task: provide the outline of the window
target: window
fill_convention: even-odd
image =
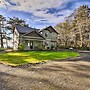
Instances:
[[[48,33],[45,33],[45,37],[48,37]]]
[[[31,47],[33,44],[31,41],[30,43]]]
[[[45,45],[48,46],[49,42],[45,42]]]
[[[30,43],[28,43],[28,46],[30,46]]]

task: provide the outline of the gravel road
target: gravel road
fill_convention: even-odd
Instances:
[[[88,51],[84,51],[80,52],[83,58],[78,58],[77,60],[63,61],[51,61],[44,64],[42,64],[34,66],[29,66],[17,67],[13,67],[1,64],[0,65],[0,90],[90,90],[90,52]]]

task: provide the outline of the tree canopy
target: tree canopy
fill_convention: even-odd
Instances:
[[[90,33],[90,8],[86,5],[82,5],[84,6],[81,6],[75,10],[74,11],[71,15],[66,18],[65,22],[58,24],[55,28],[60,32],[58,33],[62,33],[63,34],[59,34],[61,35],[58,42],[61,44],[59,45],[64,45],[66,47],[72,47],[70,46],[75,47],[90,47],[89,35]],[[62,38],[66,37],[64,41]]]

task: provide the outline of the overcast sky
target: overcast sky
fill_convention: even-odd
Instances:
[[[0,14],[3,15],[8,18],[9,17],[19,17],[21,19],[25,19],[28,24],[32,27],[39,28],[43,28],[50,25],[54,26],[58,24],[59,22],[63,22],[65,19],[65,17],[69,16],[73,11],[75,9],[81,5],[83,5],[84,4],[89,6],[90,8],[90,0],[1,0],[0,7]]]

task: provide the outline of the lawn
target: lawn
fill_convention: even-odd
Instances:
[[[14,52],[4,53],[0,54],[0,62],[2,62],[2,63],[15,66],[24,64],[29,63],[35,63],[44,61],[55,60],[59,60],[68,58],[72,58],[78,56],[79,56],[79,54],[75,52],[64,52],[66,51],[62,52],[58,52],[44,51],[45,52],[41,51],[30,51],[28,52]]]

